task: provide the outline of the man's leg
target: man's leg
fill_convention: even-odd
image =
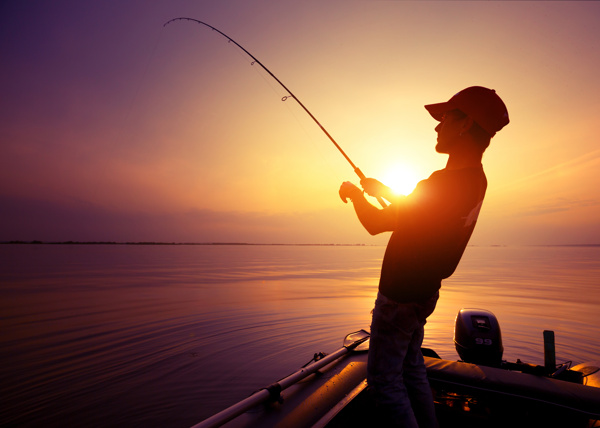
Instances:
[[[421,326],[411,304],[399,304],[378,293],[378,295],[373,314],[368,362],[368,382],[375,394],[376,400],[382,411],[391,417],[396,426],[401,426],[407,428],[418,428],[417,420],[413,411],[407,389],[403,380],[403,372],[404,360],[413,337],[413,331]]]
[[[403,372],[403,379],[410,398],[413,411],[420,427],[425,428],[434,428],[438,426],[435,411],[433,398],[430,386],[428,380],[421,349],[423,338],[424,329],[422,327],[416,330],[404,361]]]
[[[432,394],[427,375],[421,348],[424,336],[424,327],[427,318],[433,311],[437,302],[439,294],[437,294],[428,301],[421,305],[417,305],[417,317],[421,326],[415,330],[404,361],[403,372],[403,379],[409,394],[411,400],[413,411],[420,427],[425,428],[434,428],[438,426]]]

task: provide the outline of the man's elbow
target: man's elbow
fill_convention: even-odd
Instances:
[[[366,223],[368,224],[363,223],[363,225],[366,230],[370,235],[374,236],[386,231],[386,229],[381,227],[379,224],[372,224]]]
[[[390,218],[387,211],[378,209],[371,205],[364,206],[360,206],[355,205],[358,217],[362,225],[370,235],[374,236],[386,231],[390,231],[391,229]]]

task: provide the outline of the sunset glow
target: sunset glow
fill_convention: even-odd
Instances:
[[[474,244],[600,243],[599,154],[597,147],[596,114],[600,82],[595,75],[600,66],[599,2],[328,2],[316,4],[230,0],[215,3],[174,1],[158,5],[135,0],[89,3],[70,0],[62,2],[9,2],[2,6],[0,50],[3,59],[0,128],[0,240],[215,241],[298,243],[385,243],[387,237],[371,237],[358,227],[352,211],[336,195],[342,181],[360,182],[349,164],[294,99],[280,100],[289,94],[239,49],[216,32],[191,22],[177,21],[163,28],[166,21],[182,15],[200,19],[222,30],[250,51],[299,97],[366,176],[375,178],[405,193],[445,164],[448,156],[435,153],[436,123],[422,106],[446,100],[466,86],[479,85],[494,88],[507,104],[512,122],[495,137],[483,160],[490,187],[472,240]]]
[[[409,195],[414,189],[421,178],[417,177],[416,173],[408,166],[404,165],[398,165],[397,167],[386,172],[382,177],[381,181],[388,186],[398,195]]]

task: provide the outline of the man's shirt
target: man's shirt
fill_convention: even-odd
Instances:
[[[433,173],[429,178],[420,182],[412,193],[399,202],[384,209],[389,210],[386,214],[392,216],[395,226],[384,256],[379,287],[379,291],[387,297],[399,302],[421,302],[432,296],[441,287],[441,280],[450,276],[455,270],[466,247],[474,228],[484,199],[487,183],[483,168],[479,167],[450,170],[444,169]]]

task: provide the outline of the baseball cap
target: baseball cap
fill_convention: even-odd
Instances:
[[[510,122],[507,109],[504,103],[494,90],[479,86],[473,86],[465,89],[454,95],[449,101],[435,104],[425,105],[425,107],[434,119],[441,121],[444,113],[453,110],[458,109],[469,116],[487,132],[492,136]]]

